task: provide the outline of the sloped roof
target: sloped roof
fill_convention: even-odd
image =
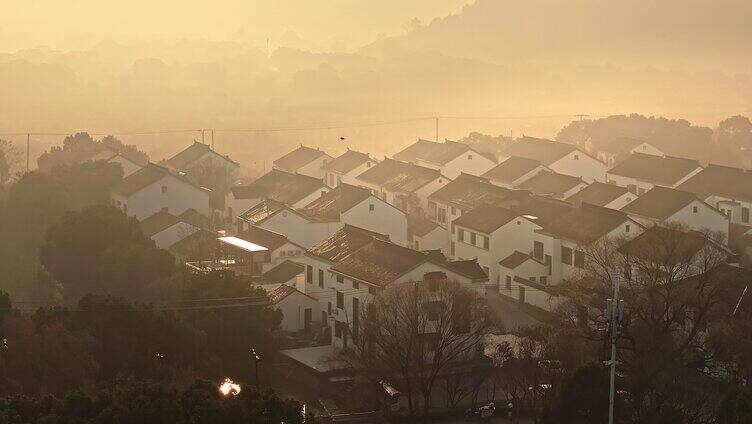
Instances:
[[[398,278],[427,260],[427,254],[378,239],[373,239],[371,243],[349,255],[331,267],[331,270],[375,285],[383,287],[394,281]]]
[[[211,257],[214,251],[214,245],[216,242],[217,234],[210,231],[201,229],[181,239],[169,246],[170,251],[179,255],[185,256],[187,260],[205,260]]]
[[[677,187],[678,189],[694,193],[704,199],[714,194],[736,199],[752,201],[752,171],[739,168],[711,164],[706,168],[699,172]]]
[[[300,174],[274,169],[247,185],[243,186],[235,186],[231,187],[231,191],[236,199],[250,199],[265,198],[292,205],[313,193],[324,188],[323,180]]]
[[[128,196],[138,192],[143,189],[159,181],[165,177],[172,175],[168,169],[152,163],[147,164],[147,165],[124,178],[120,182],[114,189],[115,192]],[[176,177],[181,179],[190,184],[186,179],[176,176]]]
[[[375,238],[386,240],[390,238],[386,235],[377,233],[347,224],[343,228],[318,244],[310,248],[307,253],[316,257],[332,262],[336,262],[356,251],[369,243]]]
[[[543,196],[531,195],[516,204],[502,205],[505,207],[519,214],[525,216],[529,219],[538,224],[545,227],[547,223],[559,218],[560,216],[570,212],[574,208],[571,204],[565,201]]]
[[[518,188],[528,190],[537,194],[552,195],[559,197],[563,196],[566,192],[573,189],[584,182],[581,178],[557,173],[552,171],[542,171],[531,178],[521,183]]]
[[[471,259],[467,260],[462,260],[446,261],[445,265],[449,269],[474,280],[487,280],[488,276],[478,262],[477,259]]]
[[[458,218],[453,221],[453,224],[461,226],[489,234],[521,215],[513,211],[490,204],[482,204],[469,211],[464,213]]]
[[[536,160],[545,165],[549,165],[557,161],[572,152],[579,149],[574,145],[550,140],[531,137],[524,137],[507,146],[502,153],[507,156],[516,156]]]
[[[267,219],[286,207],[284,203],[279,202],[269,199],[265,199],[256,205],[241,214],[238,218],[253,224],[257,224]]]
[[[556,219],[549,221],[544,227],[545,231],[552,233],[559,237],[575,241],[584,244],[589,244],[601,238],[617,228],[621,225],[631,221],[628,215],[624,212],[598,206],[586,204],[582,204],[581,207],[573,208],[567,213]]]
[[[624,195],[629,192],[626,188],[618,186],[614,184],[609,184],[596,181],[585,187],[565,200],[575,205],[578,205],[582,203],[586,203],[600,206],[604,206]]]
[[[262,274],[260,281],[263,284],[281,284],[290,280],[303,272],[305,268],[304,265],[289,260],[285,260],[279,264]]]
[[[407,230],[408,234],[415,235],[420,237],[424,236],[428,234],[435,229],[439,227],[438,224],[424,217],[415,215],[407,215]]]
[[[396,160],[407,162],[423,161],[439,165],[443,165],[472,149],[466,144],[447,140],[443,143],[434,142],[422,139],[419,140],[396,154],[392,157]]]
[[[490,183],[488,179],[463,173],[433,193],[428,196],[428,200],[439,202],[460,208],[462,210],[470,210],[482,204],[496,204],[512,197],[525,197],[528,193],[503,188]]]
[[[609,174],[634,178],[639,180],[652,182],[667,185],[673,185],[701,166],[697,160],[667,156],[659,156],[640,153],[634,153],[608,171]]]
[[[357,176],[358,179],[369,183],[383,187],[391,191],[402,192],[412,192],[441,177],[440,171],[412,164],[391,159],[386,159]]]
[[[208,152],[212,152],[214,154],[223,158],[234,165],[239,166],[237,162],[233,161],[229,156],[221,155],[213,150],[209,145],[194,141],[192,144],[170,158],[164,161],[164,165],[172,169],[179,170],[184,170]]]
[[[324,151],[301,145],[299,147],[274,161],[273,164],[281,169],[293,172],[322,156],[326,154]]]
[[[499,266],[500,265],[508,269],[515,269],[527,261],[532,260],[542,265],[544,265],[532,256],[532,255],[515,250],[515,251],[499,262]]]
[[[292,243],[285,235],[281,234],[254,226],[252,226],[247,230],[240,232],[237,237],[266,248],[271,252],[279,248],[288,243]]]
[[[363,153],[348,149],[346,152],[325,164],[323,168],[326,170],[336,172],[341,174],[345,174],[351,171],[366,162],[369,161],[375,162],[367,153]]]
[[[207,229],[210,227],[210,222],[209,217],[200,213],[193,208],[189,208],[179,215],[179,216],[183,221],[187,223],[200,228]]]
[[[630,240],[620,247],[621,252],[640,258],[660,260],[668,257],[689,259],[695,255],[706,246],[713,246],[721,250],[726,251],[701,233],[692,230],[686,231],[680,230],[676,228],[669,228],[656,225],[649,228],[641,234]]]
[[[538,160],[522,157],[512,156],[494,167],[482,175],[483,177],[504,183],[510,184],[542,165]]]
[[[150,216],[143,219],[139,222],[143,233],[148,237],[150,237],[182,221],[180,218],[164,210],[162,210]]]
[[[681,209],[689,204],[693,201],[698,199],[695,194],[680,190],[656,186],[655,185],[652,189],[638,197],[633,201],[625,206],[621,210],[626,213],[638,215],[659,220],[664,220],[669,218]]]
[[[299,291],[294,287],[282,284],[274,290],[269,294],[269,302],[272,304],[276,304],[280,302],[294,293],[298,293],[310,299],[316,300],[315,299]]]
[[[302,214],[313,217],[331,219],[339,219],[341,213],[345,212],[372,196],[370,190],[363,188],[343,183],[339,185],[334,189],[324,194],[300,210]]]

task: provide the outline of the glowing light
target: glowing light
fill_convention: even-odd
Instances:
[[[225,378],[221,383],[219,388],[220,393],[225,396],[237,396],[241,392],[241,388],[240,384],[236,383],[229,378]]]

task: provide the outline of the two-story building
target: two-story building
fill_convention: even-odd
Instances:
[[[111,203],[129,216],[134,216],[139,220],[150,216],[162,210],[175,214],[180,214],[191,208],[208,217],[210,213],[209,197],[210,190],[195,185],[183,175],[171,173],[169,169],[150,163],[125,178],[111,191]]]
[[[611,184],[599,182],[595,182],[583,188],[564,200],[576,206],[585,203],[605,207],[612,209],[619,210],[635,199],[638,196],[628,191],[627,188]]]
[[[289,239],[295,243],[308,248],[325,239],[342,227],[342,223],[337,219],[311,217],[282,203],[270,199],[266,199],[238,216],[237,225],[237,231],[241,233],[253,227],[259,227],[274,232],[286,235]]]
[[[605,181],[607,167],[604,163],[572,144],[565,143],[544,139],[529,137],[523,137],[508,145],[498,160],[502,162],[514,156],[536,160],[553,171],[563,174],[581,178],[588,183],[595,181]]]
[[[228,181],[233,181],[238,175],[240,164],[233,160],[227,155],[223,155],[212,149],[209,145],[194,141],[191,145],[161,163],[161,165],[169,169],[174,172],[181,172],[186,173],[190,178],[190,174],[196,172],[201,169],[220,168],[225,170],[227,175]]]
[[[729,230],[729,217],[714,207],[701,200],[693,193],[659,186],[655,186],[650,190],[622,208],[621,210],[646,226],[659,225],[666,223],[680,223],[691,229],[702,231],[706,230],[721,233],[726,241],[728,240]]]
[[[296,173],[312,177],[323,180],[325,173],[324,166],[333,159],[330,155],[321,150],[301,145],[299,147],[281,157],[273,162],[273,168],[290,173]]]
[[[441,174],[453,179],[463,173],[474,175],[480,175],[497,165],[494,159],[476,151],[467,144],[446,140],[442,143],[421,139],[394,155],[393,159],[439,170]]]
[[[325,176],[324,181],[331,189],[343,183],[347,184],[356,185],[356,177],[378,162],[371,158],[368,153],[363,153],[348,149],[346,152],[330,161],[324,166]]]
[[[323,183],[321,179],[312,177],[306,175],[273,169],[249,184],[231,187],[226,201],[227,215],[231,217],[244,212],[266,199],[283,203],[293,208],[302,208],[330,190]]]
[[[639,153],[634,153],[612,168],[607,173],[608,182],[626,188],[632,193],[640,195],[646,192],[655,186],[675,188],[703,169],[697,160],[667,156],[661,156]]]
[[[752,171],[738,168],[711,164],[700,172],[694,175],[676,188],[693,193],[705,202],[726,214],[731,224],[740,225],[747,227],[752,226],[750,218],[750,209],[752,209]]]
[[[102,147],[101,150],[86,158],[81,162],[92,161],[105,161],[111,163],[119,163],[123,171],[123,177],[127,177],[145,166],[147,163],[143,162],[138,158],[133,155],[126,152],[120,152],[114,149],[107,147]]]
[[[307,217],[319,222],[325,221],[338,222],[342,225],[349,225],[381,233],[387,235],[391,241],[404,246],[407,242],[407,218],[404,212],[372,194],[371,190],[347,184],[342,182],[335,188],[315,200],[298,211]]]
[[[374,195],[404,211],[412,213],[412,209],[421,208],[425,211],[428,206],[428,196],[449,182],[451,180],[443,175],[439,170],[387,158],[356,177],[355,185],[370,189]]]

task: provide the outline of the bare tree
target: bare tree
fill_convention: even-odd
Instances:
[[[484,334],[489,325],[484,304],[475,291],[452,281],[442,280],[431,281],[393,284],[381,292],[364,306],[358,326],[354,331],[353,343],[347,354],[358,362],[372,381],[390,379],[403,390],[411,413],[417,412],[421,403],[424,414],[430,410],[432,397],[440,376],[465,372],[480,361]]]

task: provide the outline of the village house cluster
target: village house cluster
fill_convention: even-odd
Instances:
[[[575,145],[524,136],[494,153],[476,151],[464,142],[420,140],[389,158],[377,159],[367,153],[348,149],[338,157],[303,145],[274,161],[272,170],[249,184],[234,184],[241,165],[198,141],[162,163],[138,166],[117,155],[99,159],[122,162],[126,176],[111,195],[113,205],[140,220],[145,234],[197,272],[227,268],[268,290],[270,301],[283,312],[283,331],[325,330],[332,334],[328,352],[347,346],[365,303],[387,286],[438,275],[476,290],[481,297],[498,296],[545,311],[552,311],[563,299],[557,286],[577,276],[586,265],[585,249],[607,239],[640,240],[671,223],[680,223],[692,237],[715,233],[712,245],[727,252],[729,244],[752,240],[752,172],[667,155],[648,143],[636,144],[627,158],[617,163],[609,152],[590,152]],[[194,177],[202,169],[221,170],[229,182],[227,193],[215,193],[199,185]],[[293,359],[306,365],[308,356],[291,351]]]

